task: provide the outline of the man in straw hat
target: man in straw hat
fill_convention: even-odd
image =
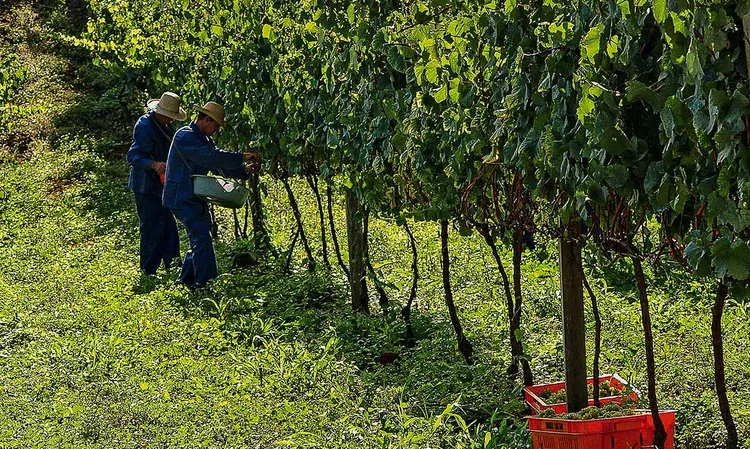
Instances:
[[[177,131],[174,137],[167,160],[166,171],[166,180],[163,196],[163,202],[186,227],[191,249],[186,254],[178,281],[192,288],[203,287],[209,280],[219,276],[210,232],[211,220],[207,203],[193,195],[191,175],[206,175],[209,171],[218,172],[232,178],[248,179],[248,173],[258,172],[260,157],[257,152],[238,153],[219,150],[211,137],[225,126],[223,107],[215,102],[208,102],[202,108],[196,105],[197,117],[193,122]]]
[[[127,161],[131,168],[128,186],[134,192],[139,220],[140,242],[140,267],[147,275],[154,275],[162,261],[167,269],[175,258],[179,264],[179,236],[175,220],[170,210],[162,205],[162,195],[167,156],[174,132],[169,125],[173,120],[184,121],[188,116],[180,106],[181,100],[179,96],[171,92],[166,92],[158,99],[153,99],[147,102],[149,112],[139,118],[134,128],[132,145],[127,153]]]

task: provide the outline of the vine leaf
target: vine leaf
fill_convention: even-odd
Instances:
[[[675,211],[680,214],[683,213],[685,205],[691,194],[689,187],[682,179],[678,179],[676,189],[676,196],[673,198],[671,206]]]
[[[653,0],[653,14],[658,23],[664,23],[668,16],[669,11],[668,6],[667,0]]]
[[[459,99],[459,90],[460,80],[457,78],[455,78],[451,80],[450,84],[449,95],[452,101],[456,103],[458,103]]]
[[[581,99],[577,111],[577,115],[580,121],[585,124],[586,122],[586,118],[590,116],[594,109],[595,105],[592,99],[588,95],[584,95]]]
[[[714,257],[712,264],[716,270],[718,276],[721,277],[728,275],[738,280],[743,280],[747,278],[750,273],[750,267],[746,262],[750,257],[750,247],[744,242],[740,240],[730,243],[728,238],[723,237],[714,242],[712,249],[712,253]]]
[[[422,86],[423,82],[423,77],[425,70],[425,66],[420,64],[416,64],[414,67],[414,72],[416,81],[418,86]]]
[[[631,12],[630,1],[628,0],[618,0],[617,3],[618,7],[620,10],[623,17],[626,17],[630,15],[632,11]]]
[[[448,89],[447,85],[443,85],[434,95],[434,98],[437,103],[441,103],[447,99],[448,97]]]
[[[687,246],[684,251],[684,255],[688,262],[690,266],[694,269],[698,269],[702,259],[705,254],[705,250],[699,245],[692,241]]]
[[[609,154],[614,155],[620,155],[627,151],[632,150],[632,145],[623,132],[618,126],[606,128],[602,142],[603,149]]]
[[[740,119],[739,118],[743,115],[747,113],[747,108],[750,103],[746,97],[737,89],[732,95],[731,100],[727,114],[726,119],[727,121]]]
[[[436,60],[432,60],[425,65],[424,73],[427,81],[433,84],[436,84],[438,79],[438,68],[440,67],[440,63]]]
[[[608,40],[607,47],[607,55],[611,58],[615,57],[618,52],[620,48],[620,40],[619,36],[615,35]]]
[[[262,34],[263,38],[273,41],[275,37],[275,34],[272,27],[268,24],[264,24],[263,28],[262,29]]]
[[[686,62],[687,66],[688,74],[692,79],[697,81],[701,79],[704,74],[698,51],[698,47],[694,39],[687,54]]]
[[[394,46],[389,48],[388,56],[388,60],[391,67],[399,72],[404,73],[407,67],[403,56],[400,52],[398,48]]]
[[[663,102],[657,93],[640,81],[633,80],[628,82],[625,91],[627,100],[632,102],[639,101],[643,101],[653,107],[655,111],[659,111],[661,109]]]
[[[374,35],[372,41],[372,46],[373,50],[379,52],[383,51],[386,41],[386,33],[382,30],[378,30]]]
[[[448,33],[452,36],[460,36],[464,34],[469,31],[473,23],[470,18],[460,18],[452,21],[448,26]]]
[[[595,27],[591,28],[582,40],[581,45],[584,49],[587,57],[593,63],[595,56],[599,53],[601,45],[601,35],[604,30],[604,24],[600,24]]]

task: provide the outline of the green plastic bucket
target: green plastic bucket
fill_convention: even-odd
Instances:
[[[232,180],[214,176],[198,175],[192,175],[193,191],[195,196],[215,205],[235,209],[243,207],[246,203],[249,195],[249,190],[241,184]]]

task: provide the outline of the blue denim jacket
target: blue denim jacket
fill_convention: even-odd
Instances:
[[[182,203],[195,201],[191,175],[205,175],[210,171],[217,174],[232,178],[247,179],[248,176],[243,167],[243,158],[242,153],[224,151],[217,148],[213,140],[201,132],[195,122],[180,129],[175,135],[167,157],[166,180],[162,198],[164,207],[174,208]],[[185,162],[189,163],[189,167],[185,166]],[[182,156],[177,153],[177,147]]]
[[[153,160],[166,162],[169,149],[174,132],[170,126],[160,124],[156,121],[155,112],[151,111],[139,118],[134,127],[132,144],[126,155],[127,162],[131,168],[128,186],[134,193],[153,195],[158,197],[162,196],[162,187],[159,181],[159,174],[149,167]]]

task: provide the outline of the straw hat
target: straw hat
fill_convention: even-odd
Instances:
[[[147,102],[147,107],[153,110],[157,113],[171,118],[178,121],[182,121],[186,120],[187,116],[186,112],[180,107],[181,99],[177,94],[170,92],[165,92],[160,99],[152,99]]]
[[[196,111],[200,112],[206,115],[211,118],[219,124],[223,128],[227,127],[224,121],[225,113],[224,108],[220,104],[210,101],[202,107],[195,105]]]

